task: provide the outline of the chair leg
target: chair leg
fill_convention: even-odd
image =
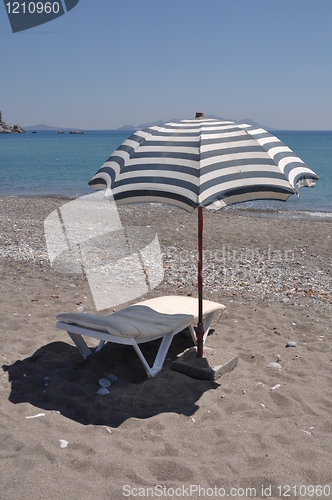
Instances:
[[[193,325],[191,324],[190,323],[189,328],[190,332],[192,337],[192,339],[195,345],[197,344],[197,338],[195,329]]]
[[[213,312],[208,314],[207,314],[204,321],[204,332],[203,343],[205,344],[206,339],[208,335],[213,319],[215,313]],[[195,345],[197,345],[197,338],[195,329],[193,325],[191,324],[189,327],[192,338]]]
[[[69,332],[67,332],[70,337],[77,347],[80,353],[85,360],[88,356],[92,354],[91,350],[89,348],[85,342],[81,335]]]
[[[99,352],[103,346],[105,342],[104,340],[101,340],[98,345],[96,349],[95,348],[95,352]]]
[[[208,335],[209,330],[211,326],[213,319],[215,313],[213,312],[211,313],[206,315],[206,317],[204,323],[204,336],[203,338],[204,344]]]
[[[137,343],[133,338],[131,343],[135,350],[147,373],[148,377],[152,377],[154,376],[152,373],[151,369],[146,360],[142,352]]]
[[[174,336],[174,332],[171,332],[163,337],[156,356],[153,366],[151,370],[153,373],[152,377],[153,376],[161,370],[163,366],[165,359]]]
[[[161,342],[152,368],[151,369],[136,341],[133,338],[132,344],[142,363],[147,373],[148,377],[153,377],[161,371],[166,356],[175,333],[171,332],[163,337]]]

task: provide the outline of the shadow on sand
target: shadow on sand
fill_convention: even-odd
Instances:
[[[144,419],[163,413],[171,412],[189,416],[195,413],[198,408],[197,402],[205,391],[217,388],[218,384],[214,382],[193,379],[171,370],[171,362],[175,359],[176,355],[192,345],[189,329],[174,337],[162,371],[153,378],[149,379],[132,347],[107,343],[100,352],[93,354],[86,360],[82,359],[76,347],[63,342],[54,342],[41,347],[30,357],[2,367],[4,371],[8,372],[11,385],[10,401],[15,404],[27,402],[40,409],[58,411],[66,417],[83,424],[118,426],[131,417]],[[116,375],[119,379],[111,385],[109,394],[105,396],[98,395],[99,380],[110,374]],[[155,341],[140,346],[148,362],[152,364],[159,342]]]

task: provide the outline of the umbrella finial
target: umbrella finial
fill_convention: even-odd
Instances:
[[[202,112],[196,112],[196,114],[195,118],[200,118],[204,117],[204,113]]]

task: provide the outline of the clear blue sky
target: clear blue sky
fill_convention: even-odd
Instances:
[[[248,117],[266,126],[284,129],[332,129],[332,0],[80,0],[78,5],[63,16],[39,27],[15,34],[11,31],[4,4],[0,2],[0,107],[5,121],[11,124],[32,125],[43,123],[60,127],[74,127],[86,129],[112,129],[128,124],[137,125],[151,121],[190,118],[198,111],[236,120]]]

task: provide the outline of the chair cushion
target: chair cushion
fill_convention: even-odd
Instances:
[[[57,315],[57,320],[68,324],[72,324],[86,328],[95,330],[104,331],[114,335],[130,338],[138,338],[162,336],[181,327],[185,328],[194,320],[194,316],[190,314],[171,314],[161,313],[145,305],[133,305],[112,314],[104,316],[100,315],[83,313],[65,313]]]
[[[147,306],[158,312],[168,314],[175,314],[179,312],[183,314],[192,314],[197,321],[198,315],[198,298],[186,296],[163,296],[144,301],[138,304]],[[203,316],[213,312],[225,310],[225,306],[219,303],[207,300],[203,300]]]

